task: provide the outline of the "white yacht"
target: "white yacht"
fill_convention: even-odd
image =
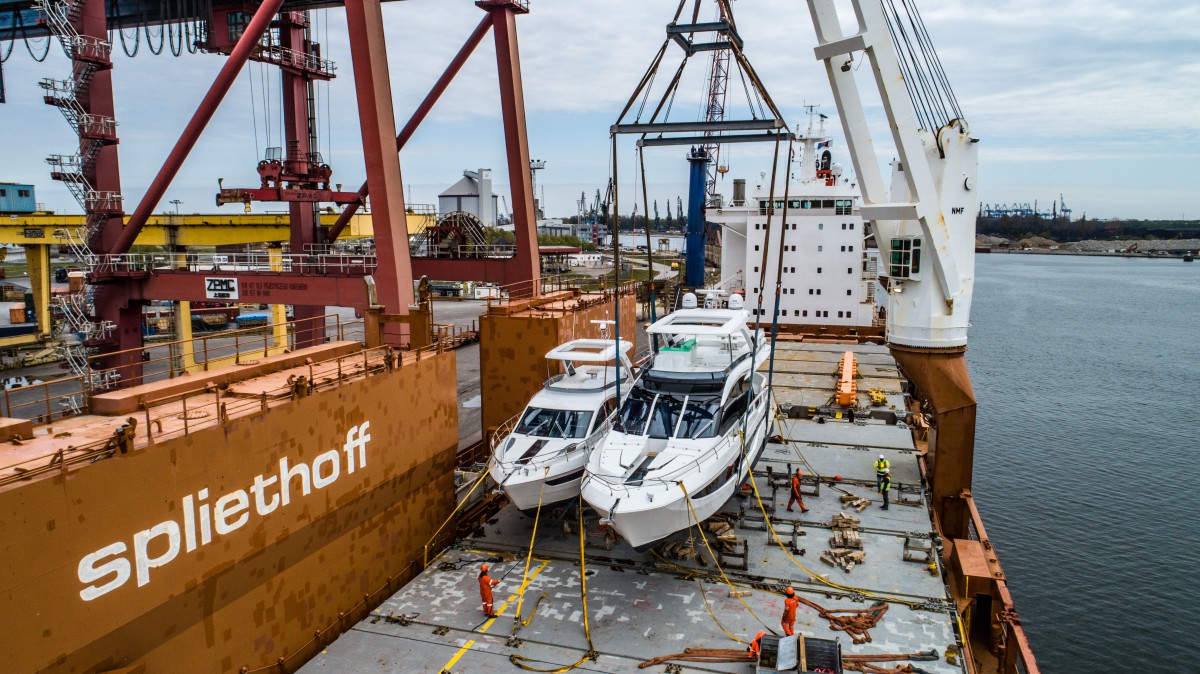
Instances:
[[[660,341],[651,363],[643,369],[601,445],[592,452],[582,486],[582,497],[634,547],[643,547],[711,516],[725,503],[748,474],[765,445],[770,394],[764,376],[757,371],[769,356],[770,347],[761,330],[751,332],[740,295],[731,295],[728,309],[683,308],[654,323],[647,330],[652,339]],[[684,297],[684,307],[696,307],[696,297],[690,293]],[[696,512],[689,512],[688,497]]]
[[[546,360],[561,362],[562,373],[549,378],[520,415],[512,419],[493,434],[492,449],[494,460],[490,473],[514,505],[523,510],[533,510],[540,506],[579,496],[580,485],[590,452],[610,429],[612,415],[619,406],[618,395],[625,397],[633,386],[633,368],[628,356],[633,344],[623,341],[592,339],[580,339],[565,343],[547,353]]]

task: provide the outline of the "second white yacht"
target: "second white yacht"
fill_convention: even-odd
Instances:
[[[514,505],[525,511],[578,496],[589,454],[609,430],[612,415],[619,405],[618,390],[622,400],[632,388],[633,369],[628,356],[632,343],[612,340],[582,339],[564,343],[546,354],[547,361],[561,361],[563,373],[550,377],[521,414],[493,433],[492,448],[494,460],[490,473]]]

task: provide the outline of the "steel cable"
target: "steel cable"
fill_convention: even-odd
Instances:
[[[35,54],[28,35],[28,29],[24,23],[23,16],[14,10],[15,17],[21,34],[22,40],[30,56],[37,62],[44,62],[48,56],[51,38],[47,35],[45,43],[45,48],[40,58]]]
[[[730,591],[755,619],[772,634],[778,634],[762,620],[746,602],[738,591],[734,590],[734,586],[724,571],[704,532],[702,523],[699,519],[685,485],[681,481],[677,483],[683,492],[688,507],[691,520],[700,534],[702,540],[714,564]],[[745,642],[738,639],[741,644]]]

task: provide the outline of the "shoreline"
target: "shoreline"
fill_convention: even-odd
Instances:
[[[1016,254],[1054,256],[1078,256],[1137,258],[1171,260],[1182,260],[1185,256],[1185,252],[1169,252],[1155,253],[1135,251],[1127,253],[1118,251],[1089,251],[1061,250],[993,248],[985,250],[977,246],[976,254]]]

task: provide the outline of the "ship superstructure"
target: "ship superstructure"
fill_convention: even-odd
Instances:
[[[851,335],[881,335],[884,322],[878,303],[878,257],[867,248],[874,245],[860,211],[861,196],[856,184],[843,175],[843,167],[833,161],[832,138],[825,134],[824,117],[811,108],[807,132],[795,134],[800,153],[798,168],[784,198],[782,185],[776,185],[773,197],[767,173],[760,173],[749,191],[745,179],[735,179],[732,199],[709,208],[705,218],[723,229],[720,272],[721,286],[728,291],[744,289],[754,320],[760,324],[772,323],[779,255],[782,255],[782,287],[778,317],[779,329],[790,332],[828,332]],[[757,312],[760,281],[765,291],[760,316]],[[775,228],[772,236],[767,236],[768,223]]]

